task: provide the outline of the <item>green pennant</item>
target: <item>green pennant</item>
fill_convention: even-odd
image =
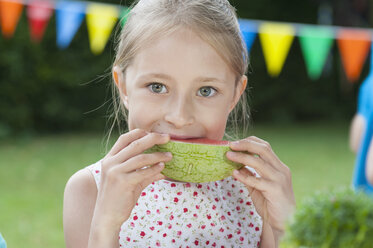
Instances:
[[[120,23],[122,29],[125,24],[127,20],[129,12],[130,12],[130,8],[124,7],[122,11],[121,10],[120,19]]]
[[[313,27],[306,27],[299,30],[300,42],[301,46],[305,60],[308,73],[311,79],[315,80],[320,77],[323,68],[326,61],[327,56],[332,45],[333,41],[334,34],[332,30],[327,28]]]

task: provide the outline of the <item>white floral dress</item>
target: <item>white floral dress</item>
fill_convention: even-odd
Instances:
[[[186,183],[163,180],[157,181],[147,186],[142,193],[128,220],[123,223],[119,235],[119,247],[137,247],[141,248],[152,247],[226,247],[259,247],[262,228],[262,220],[256,211],[248,191],[244,185],[232,177],[220,181],[205,183]],[[87,167],[94,176],[98,189],[100,185],[101,171],[101,163],[99,162]]]

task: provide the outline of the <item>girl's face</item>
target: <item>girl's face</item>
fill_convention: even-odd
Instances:
[[[224,134],[228,115],[235,105],[246,86],[247,79],[244,75],[235,87],[235,75],[224,61],[209,44],[205,42],[190,30],[182,29],[169,36],[161,38],[149,46],[143,48],[135,57],[132,64],[127,68],[125,76],[118,67],[114,67],[114,74],[125,105],[128,110],[128,124],[130,130],[138,128],[152,132],[167,133],[176,138],[197,138],[222,139]]]

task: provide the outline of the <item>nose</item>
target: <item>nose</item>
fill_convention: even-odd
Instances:
[[[170,123],[171,124],[176,128],[181,128],[185,126],[191,125],[194,121],[194,114],[193,107],[191,101],[186,98],[188,97],[185,97],[175,96],[175,99],[169,102],[168,104],[166,113],[164,117],[166,122]]]

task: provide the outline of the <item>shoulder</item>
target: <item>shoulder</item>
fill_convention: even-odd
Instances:
[[[97,189],[94,177],[90,171],[86,168],[80,170],[71,176],[66,185],[64,194],[63,213],[63,220],[65,239],[67,247],[84,247],[87,245],[91,222],[95,206],[97,195]]]

